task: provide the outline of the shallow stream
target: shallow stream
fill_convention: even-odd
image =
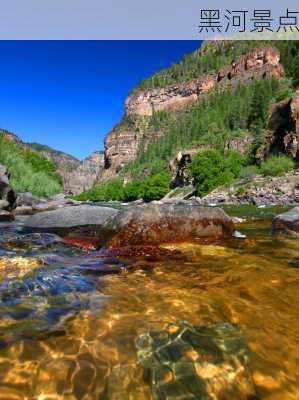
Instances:
[[[238,226],[238,230],[247,235],[246,239],[233,239],[214,243],[182,244],[174,247],[182,252],[181,256],[163,259],[148,257],[122,261],[103,257],[100,252],[87,252],[66,245],[51,235],[26,235],[19,224],[0,224],[0,400],[34,399],[39,400],[58,399],[152,400],[151,388],[144,380],[142,368],[137,360],[136,341],[138,336],[153,329],[160,330],[184,320],[192,325],[203,325],[223,321],[239,325],[251,352],[251,370],[258,397],[262,400],[299,400],[299,238],[271,234],[271,217],[282,209],[260,209],[244,207],[227,209],[228,213],[250,218],[247,222]]]

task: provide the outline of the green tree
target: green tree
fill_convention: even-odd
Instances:
[[[204,196],[219,186],[231,183],[234,178],[238,176],[242,168],[246,163],[246,158],[237,152],[233,151],[224,154],[217,150],[205,150],[198,153],[193,160],[189,170],[197,192],[200,196]]]
[[[135,200],[143,198],[143,182],[138,180],[134,180],[134,181],[128,183],[124,188],[124,199],[126,202],[135,201]]]
[[[165,196],[169,191],[170,189],[170,184],[171,178],[168,172],[159,172],[145,179],[143,187],[143,199],[146,201],[158,200]]]
[[[232,180],[234,176],[230,171],[226,169],[224,156],[220,152],[216,150],[204,150],[206,151],[199,152],[194,158],[190,166],[190,173],[193,179],[194,184],[198,195],[203,196],[210,192],[218,186],[223,184],[228,183]]]

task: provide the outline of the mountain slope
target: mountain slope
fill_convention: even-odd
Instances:
[[[48,146],[35,143],[26,144],[49,159],[53,161],[56,166],[58,173],[62,176],[64,191],[70,194],[76,194],[88,189],[94,184],[104,164],[104,154],[100,151],[95,151],[88,157],[82,161],[81,161],[70,155],[60,151],[53,149]]]
[[[103,167],[104,161],[104,156],[102,152],[93,152],[86,160],[81,161],[70,155],[52,148],[48,146],[37,143],[23,143],[18,136],[4,129],[0,129],[0,138],[1,142],[0,151],[0,163],[4,164],[11,170],[12,176],[12,182],[15,188],[20,192],[29,191],[38,195],[50,195],[64,191],[67,193],[76,194],[88,189],[94,184],[100,171]]]
[[[291,85],[285,75],[295,77],[299,64],[297,53],[299,47],[297,42],[288,43],[282,42],[269,43],[239,42],[209,42],[203,48],[189,56],[176,66],[156,74],[134,89],[125,102],[125,115],[122,121],[105,137],[105,168],[100,175],[99,182],[121,175],[130,177],[134,171],[148,173],[158,164],[163,164],[165,169],[165,161],[170,161],[178,151],[190,146],[202,144],[202,130],[193,128],[193,132],[190,136],[190,124],[200,125],[200,111],[205,101],[212,101],[211,96],[219,97],[226,96],[226,104],[232,100],[237,89],[243,85],[244,89],[256,81],[266,82],[275,79],[280,84],[270,93],[272,97],[265,102],[264,107],[284,92],[291,94]],[[236,104],[236,113],[243,121],[238,126],[236,122],[232,128],[225,123],[225,131],[221,135],[228,134],[233,139],[242,136],[251,136],[253,142],[256,129],[253,121],[245,124]],[[210,126],[206,128],[208,136],[217,139]],[[268,89],[264,87],[255,89],[262,92]],[[248,107],[244,104],[243,110],[245,114]],[[251,101],[252,96],[248,94],[247,100]],[[265,129],[265,119],[264,125],[258,128]],[[258,101],[259,94],[254,95]],[[227,143],[222,140],[223,147]]]
[[[0,163],[6,166],[9,170],[11,174],[11,183],[15,190],[19,192],[31,192],[36,195],[41,196],[46,196],[55,194],[63,191],[61,176],[57,173],[55,164],[47,158],[25,146],[16,135],[4,130],[0,130]]]

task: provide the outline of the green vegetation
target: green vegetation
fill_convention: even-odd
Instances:
[[[214,72],[218,71],[220,67],[231,64],[238,56],[244,53],[254,46],[253,42],[247,41],[233,43],[228,41],[226,42],[219,42],[207,43],[199,50],[185,56],[181,62],[174,64],[170,67],[159,72],[147,79],[142,81],[134,90],[144,89],[150,89],[183,82],[187,82],[197,78],[202,74],[209,72]]]
[[[203,195],[220,185],[228,184],[238,176],[248,180],[258,173],[279,175],[293,167],[292,161],[287,158],[278,157],[276,169],[271,167],[272,159],[262,164],[260,169],[255,164],[257,150],[264,145],[270,103],[282,100],[293,95],[294,89],[299,83],[299,41],[279,41],[273,42],[261,41],[207,42],[203,48],[187,56],[181,61],[143,81],[133,90],[145,90],[193,80],[205,73],[216,72],[225,65],[230,65],[240,55],[254,48],[269,44],[277,47],[280,52],[287,80],[265,79],[254,81],[249,85],[239,84],[231,90],[221,91],[214,90],[195,104],[183,110],[170,113],[163,111],[155,111],[152,116],[137,120],[125,117],[122,124],[129,129],[134,129],[137,135],[142,132],[143,143],[141,143],[137,159],[123,167],[121,174],[132,178],[132,182],[128,184],[110,182],[94,188],[78,197],[80,199],[117,199],[123,201],[131,201],[141,197],[147,200],[160,198],[167,192],[169,185],[169,178],[163,177],[163,171],[168,171],[168,163],[181,149],[198,149],[198,153],[190,167],[190,173],[193,178],[198,194]],[[232,144],[249,136],[254,142],[246,148],[246,158],[241,157],[238,153],[228,151]],[[157,138],[149,143],[149,138]],[[141,182],[140,176],[145,177]]]
[[[260,169],[261,173],[266,176],[281,176],[293,169],[294,169],[295,165],[294,161],[288,157],[284,155],[272,155],[266,160],[261,164]]]
[[[240,186],[236,191],[236,195],[241,196],[245,194],[246,192],[246,188],[244,186]]]
[[[294,87],[299,86],[299,41],[285,40],[277,41],[230,41],[206,43],[201,49],[185,56],[181,62],[171,65],[170,67],[158,72],[149,78],[141,82],[133,91],[140,90],[151,89],[167,85],[190,81],[205,73],[211,73],[216,72],[222,67],[230,64],[239,56],[254,48],[269,44],[276,47],[280,51],[281,57],[281,62],[285,69],[287,77],[291,77],[293,80]]]
[[[287,98],[291,98],[293,96],[294,92],[291,88],[286,88],[278,93],[275,97],[275,102],[279,102]]]
[[[231,183],[239,174],[242,167],[246,162],[246,159],[236,152],[230,152],[223,154],[216,150],[204,150],[196,155],[190,166],[190,174],[192,178],[198,195],[203,196],[219,186]]]
[[[81,201],[123,201],[124,197],[124,187],[123,180],[119,178],[114,179],[99,185],[93,186],[91,189],[73,197],[75,199]]]
[[[100,185],[95,186],[89,190],[73,197],[74,199],[82,201],[108,201],[110,200],[127,202],[142,199],[146,201],[158,200],[165,196],[170,190],[170,175],[164,171],[155,173],[141,180],[135,180],[125,185],[122,179],[118,178],[108,181]]]
[[[28,148],[19,146],[11,141],[6,139],[0,133],[0,163],[7,166],[11,173],[11,185],[19,192],[31,192],[36,195],[41,196],[46,196],[55,194],[63,191],[61,177],[56,172],[55,165],[51,161]]]
[[[258,166],[254,165],[247,165],[249,166],[242,167],[239,174],[239,177],[243,179],[250,180],[254,177],[259,174],[259,171]]]
[[[126,166],[123,172],[135,177],[139,176],[144,171],[155,171],[165,169],[169,161],[180,150],[203,145],[212,147],[223,152],[230,140],[237,139],[249,134],[254,137],[254,143],[251,150],[253,160],[255,151],[263,142],[269,106],[271,102],[281,89],[277,79],[257,81],[247,86],[239,84],[233,93],[229,90],[217,93],[212,93],[186,111],[181,112],[168,118],[168,126],[162,125],[161,129],[164,133],[160,138],[150,144],[145,151],[141,145],[137,159]],[[148,133],[144,132],[146,138]]]
[[[158,200],[165,196],[169,191],[170,189],[170,182],[171,178],[169,174],[166,172],[162,171],[146,178],[143,185],[143,189],[142,198],[146,201]]]
[[[49,153],[53,155],[60,156],[66,156],[75,160],[77,160],[76,158],[71,155],[58,150],[52,148],[46,145],[34,142],[30,143],[27,143],[27,144],[30,148],[39,152],[45,152]]]

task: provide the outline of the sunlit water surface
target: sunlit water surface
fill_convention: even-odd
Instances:
[[[123,268],[120,273],[102,276],[92,272],[86,273],[74,266],[74,262],[63,263],[63,257],[77,257],[82,264],[82,258],[91,256],[76,250],[66,249],[60,244],[51,245],[45,250],[40,250],[39,246],[10,244],[10,248],[5,243],[15,235],[15,228],[2,227],[2,246],[0,262],[0,271],[9,268],[9,279],[2,274],[1,288],[2,294],[0,328],[0,400],[17,399],[61,399],[70,400],[77,399],[140,400],[151,399],[151,390],[143,379],[143,371],[137,360],[135,343],[138,335],[152,329],[164,329],[168,324],[183,320],[191,324],[205,324],[221,321],[227,321],[239,325],[252,352],[251,369],[259,398],[270,400],[299,400],[299,239],[285,236],[272,236],[269,213],[260,211],[266,219],[241,225],[237,228],[248,235],[246,239],[237,239],[209,244],[183,244],[175,247],[182,251],[184,256],[175,259],[149,260],[134,260],[132,270]],[[43,282],[55,282],[55,278],[59,284],[59,291],[49,291]],[[62,257],[53,264],[44,265],[44,260],[54,255]],[[11,288],[12,282],[23,282],[28,275],[27,290],[22,289],[22,285]],[[9,265],[8,260],[19,265],[18,273]],[[108,264],[118,265],[116,261],[107,260]],[[38,280],[40,286],[29,285]],[[42,270],[49,275],[41,275]]]

